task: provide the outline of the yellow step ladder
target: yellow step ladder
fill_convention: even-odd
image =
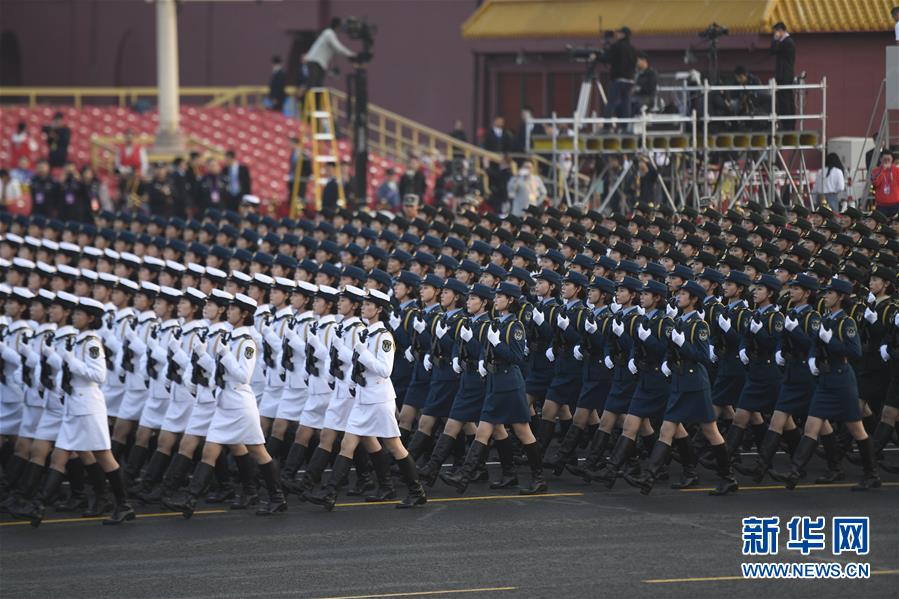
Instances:
[[[308,132],[311,147],[312,185],[316,212],[321,210],[322,193],[329,180],[326,174],[326,167],[332,164],[338,188],[338,204],[341,208],[346,204],[331,102],[329,89],[322,87],[308,89],[305,94],[302,120],[300,126],[300,139],[304,140],[304,133]],[[301,150],[296,162],[290,214],[295,219],[302,211],[304,199],[299,196],[300,179],[304,157]]]

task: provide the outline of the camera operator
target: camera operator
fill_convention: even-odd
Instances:
[[[608,99],[603,114],[604,118],[610,118],[614,116],[621,118],[631,118],[631,93],[633,85],[637,59],[636,49],[630,43],[631,30],[625,26],[614,32],[613,40],[615,40],[604,54],[601,60],[610,65],[610,78],[612,82],[608,95]]]
[[[732,114],[739,116],[751,116],[770,113],[770,100],[766,94],[759,90],[741,89],[728,92],[728,103]],[[761,86],[761,80],[753,73],[749,71],[742,65],[738,65],[734,71],[734,84],[744,86]],[[760,130],[768,127],[766,123],[760,121],[750,124],[750,128],[754,130]]]
[[[305,56],[305,60],[309,71],[308,87],[320,87],[324,81],[325,74],[335,53],[339,53],[349,59],[354,59],[357,54],[344,46],[337,37],[336,30],[341,24],[341,18],[332,18],[329,27],[324,29],[312,45]]]
[[[635,86],[632,105],[633,113],[639,114],[645,105],[648,112],[654,107],[656,94],[657,90],[658,80],[656,71],[650,66],[648,57],[645,53],[641,52],[637,55],[637,70]]]
[[[775,82],[780,85],[789,85],[794,83],[795,52],[795,44],[783,22],[778,22],[773,27],[773,36],[771,50],[775,57]],[[791,116],[795,114],[795,107],[793,90],[777,90],[776,95],[776,111],[779,116]],[[781,124],[781,129],[792,130],[795,126],[795,122],[791,120]]]

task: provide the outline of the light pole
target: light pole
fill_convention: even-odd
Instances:
[[[155,0],[156,8],[156,38],[159,127],[153,153],[171,155],[183,152],[185,148],[184,140],[180,130],[178,38],[177,17],[177,9],[175,0]]]

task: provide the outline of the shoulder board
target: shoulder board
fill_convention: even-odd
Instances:
[[[89,335],[75,342],[76,344],[77,345],[84,344],[95,341],[99,343],[100,341],[99,337],[91,335]]]

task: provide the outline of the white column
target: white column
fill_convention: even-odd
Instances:
[[[159,125],[154,153],[176,153],[184,150],[184,143],[179,126],[179,78],[177,12],[175,0],[156,0],[156,37]]]

